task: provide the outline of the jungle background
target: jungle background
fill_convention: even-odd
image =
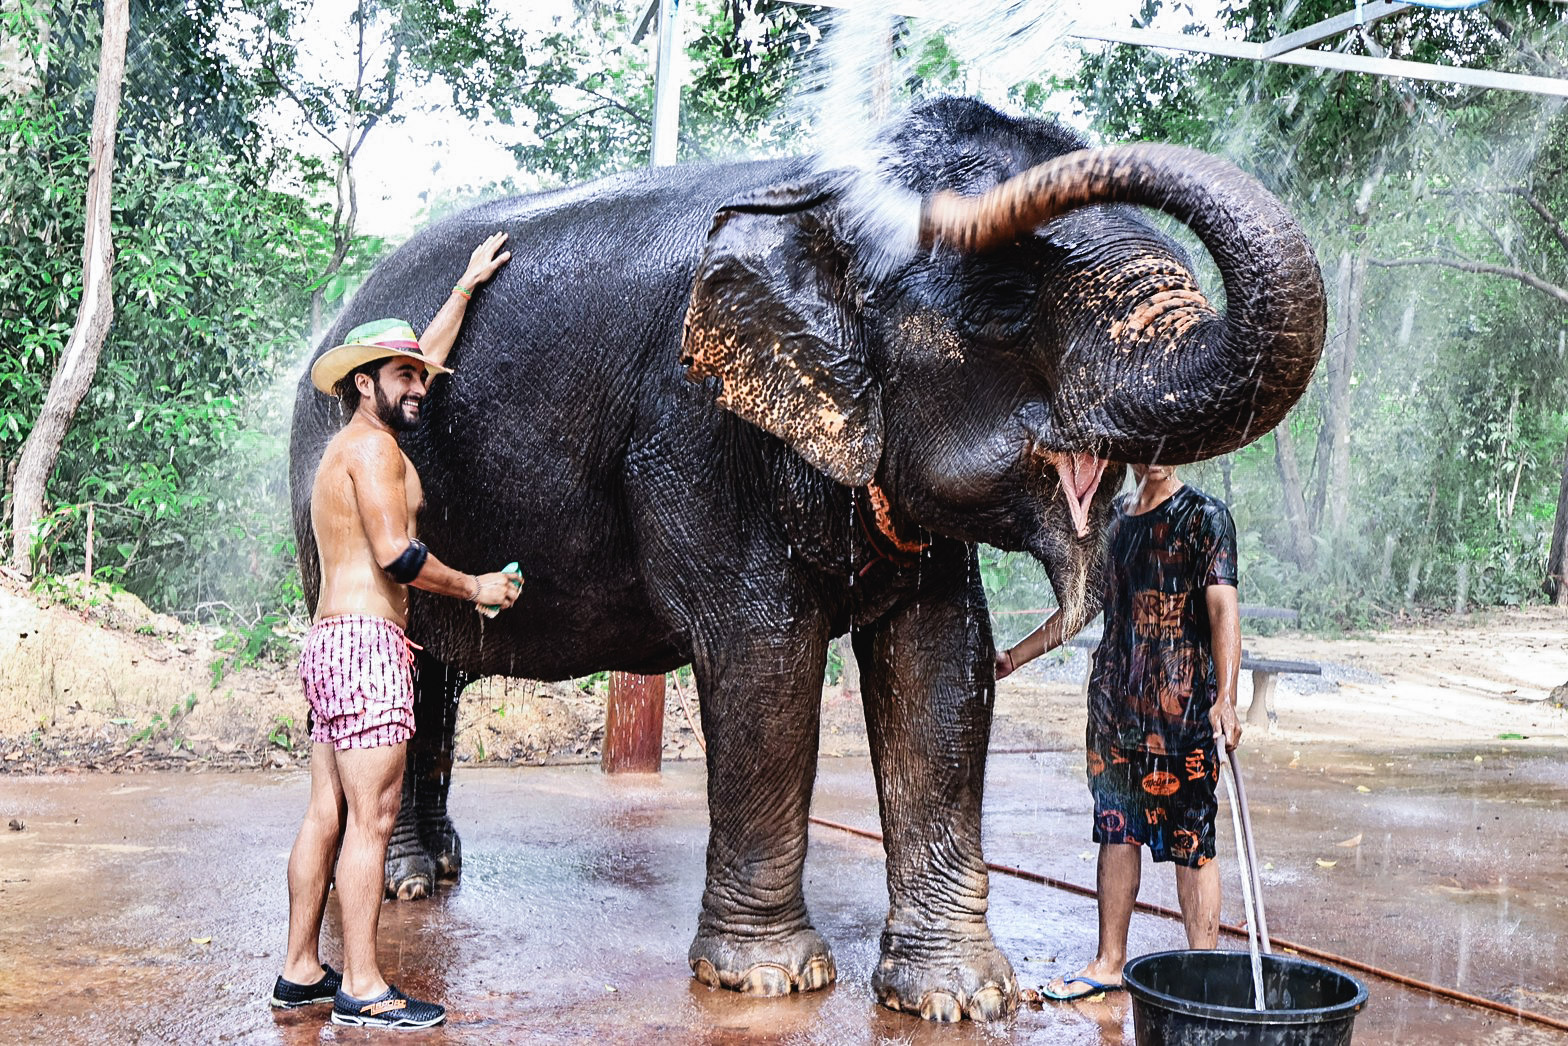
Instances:
[[[1192,466],[1187,478],[1231,503],[1241,540],[1244,602],[1298,609],[1311,629],[1383,628],[1422,614],[1566,601],[1564,532],[1568,521],[1568,125],[1558,98],[1104,45],[1059,47],[1029,70],[969,56],[962,26],[904,17],[855,42],[836,11],[764,0],[688,0],[679,156],[686,163],[823,149],[920,97],[967,92],[1017,112],[1060,116],[1100,143],[1150,138],[1226,154],[1279,192],[1314,237],[1330,294],[1330,340],[1312,389],[1277,432],[1224,459]],[[655,35],[639,34],[646,0],[562,0],[560,8],[490,0],[132,0],[112,198],[113,318],[96,371],[47,476],[42,517],[14,546],[9,581],[66,606],[101,605],[128,591],[157,613],[215,628],[214,675],[287,654],[305,622],[286,504],[287,418],[293,387],[316,338],[373,265],[424,224],[479,199],[566,184],[648,163]],[[102,4],[69,0],[0,0],[0,509],[11,549],[17,467],[81,308],[90,136],[104,23]],[[1419,11],[1335,41],[1353,52],[1568,77],[1568,7],[1553,3],[1496,2],[1468,12]],[[1341,12],[1341,0],[1222,0],[1208,7],[1149,0],[1120,22],[1262,40]],[[421,189],[402,223],[367,221],[367,156],[400,125],[443,126],[443,138],[398,158],[395,181]],[[1028,559],[985,549],[982,562],[1002,635],[1017,637],[1051,601],[1041,574]],[[824,104],[848,47],[849,63],[870,71],[856,121]],[[469,162],[458,144],[483,143],[507,168]]]

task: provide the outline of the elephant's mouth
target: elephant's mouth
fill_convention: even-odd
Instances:
[[[1075,534],[1079,538],[1087,537],[1089,528],[1089,509],[1107,464],[1106,460],[1085,452],[1050,452],[1046,458],[1057,470],[1061,495],[1066,503]]]

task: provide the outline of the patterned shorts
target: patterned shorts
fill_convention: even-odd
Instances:
[[[339,615],[315,622],[303,644],[299,672],[312,715],[311,741],[331,744],[338,750],[391,746],[407,741],[414,732],[412,662],[412,649],[402,629],[387,619],[365,615]]]
[[[1123,750],[1111,745],[1090,743],[1087,759],[1088,782],[1095,804],[1093,838],[1096,843],[1127,843],[1147,846],[1154,861],[1170,861],[1189,867],[1201,867],[1215,856],[1215,831],[1217,766],[1213,752],[1198,748],[1183,755],[1154,754],[1138,750]]]

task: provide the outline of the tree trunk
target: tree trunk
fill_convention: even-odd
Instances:
[[[1568,607],[1568,443],[1565,443],[1559,497],[1553,527],[1553,535],[1547,562],[1547,576],[1542,587],[1555,605]]]
[[[1291,554],[1300,570],[1309,570],[1313,564],[1315,549],[1308,523],[1302,482],[1296,458],[1296,451],[1287,421],[1274,429],[1277,467],[1280,475],[1284,513],[1290,533]]]
[[[1359,338],[1360,316],[1367,261],[1360,255],[1346,250],[1341,256],[1337,289],[1338,311],[1337,332],[1324,359],[1328,379],[1322,427],[1319,434],[1317,457],[1320,464],[1311,517],[1315,525],[1337,529],[1343,526],[1347,516],[1350,479],[1350,386]]]
[[[11,566],[30,574],[30,551],[34,527],[43,515],[45,491],[66,433],[83,398],[91,384],[113,316],[112,270],[111,195],[115,137],[124,71],[129,20],[128,0],[105,0],[97,94],[92,121],[83,262],[83,292],[76,323],[53,376],[43,407],[23,447],[16,473],[13,504],[13,543]]]

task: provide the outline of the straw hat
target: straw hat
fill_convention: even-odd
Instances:
[[[449,368],[439,365],[422,354],[415,332],[408,323],[399,319],[388,318],[371,321],[349,330],[345,343],[324,352],[311,367],[311,381],[319,391],[333,396],[336,384],[346,375],[361,365],[381,358],[408,357],[425,364],[431,377],[452,372]]]

